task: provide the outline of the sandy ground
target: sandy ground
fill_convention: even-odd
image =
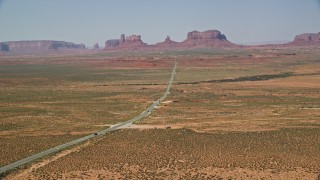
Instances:
[[[264,132],[242,132],[209,134],[211,133],[197,133],[191,130],[175,129],[123,129],[108,135],[63,152],[35,163],[26,169],[22,170],[10,175],[4,179],[222,179],[316,179],[320,177],[319,164],[319,142],[320,132],[316,129],[289,129],[280,131]]]
[[[248,52],[244,55],[232,56],[225,54],[217,56],[206,55],[193,58],[186,56],[180,58],[176,82],[199,82],[219,79],[249,76],[256,74],[276,74],[280,72],[292,72],[296,74],[311,74],[263,81],[250,81],[226,83],[201,83],[196,85],[188,84],[174,85],[174,90],[169,99],[161,104],[145,123],[133,125],[124,130],[64,151],[53,156],[42,159],[21,170],[9,175],[3,179],[315,179],[320,180],[319,139],[319,119],[318,89],[320,88],[319,79],[319,61],[312,61],[314,52],[305,57],[303,53],[296,56],[278,55],[274,57],[274,52],[262,53]],[[1,61],[0,65],[26,64],[74,64],[89,65],[100,70],[110,68],[118,69],[163,68],[168,68],[172,66],[173,58],[131,57],[87,57],[66,58],[63,56],[58,56],[49,61],[38,57],[26,60],[5,59]],[[72,83],[67,88],[92,90],[100,87],[101,92],[109,89],[108,82],[103,81],[98,83]],[[110,100],[123,101],[141,104],[146,102],[144,97],[127,94],[126,96],[120,95],[115,95]],[[25,77],[15,79],[1,78],[0,84],[4,86],[10,85],[14,87],[26,81]],[[151,80],[149,86],[136,86],[134,91],[160,89],[163,85],[153,86]],[[80,135],[91,132],[87,129],[80,132],[73,130],[70,135]],[[100,128],[111,125],[104,122],[93,127]],[[107,101],[107,97],[96,97],[94,101]],[[0,136],[12,134],[11,130],[0,132]],[[88,115],[80,113],[73,118],[80,119]],[[47,79],[34,77],[34,81],[46,82]],[[60,135],[58,131],[45,132],[50,135]],[[113,92],[119,88],[119,93],[127,92],[115,85]],[[123,81],[123,84],[133,84],[142,82]],[[41,135],[32,131],[28,132],[36,137]],[[109,73],[98,72],[94,75],[101,75]],[[53,102],[43,102],[47,106]],[[61,118],[62,125],[67,121]],[[195,130],[190,133],[189,129]],[[24,106],[30,108],[34,106]],[[302,130],[298,128],[308,128]]]
[[[85,143],[73,148],[65,150],[51,157],[45,158],[44,159],[34,163],[29,167],[26,169],[24,169],[6,177],[4,179],[20,180],[23,179],[38,179],[31,175],[32,172],[40,168],[45,166],[50,163],[54,161],[56,161],[61,158],[72,153],[81,151],[82,148],[87,146],[91,143],[89,142],[87,142]]]
[[[155,175],[155,178],[164,179],[261,179],[268,180],[281,179],[285,180],[287,179],[310,180],[318,180],[320,177],[320,175],[314,173],[310,173],[301,168],[294,171],[284,172],[276,172],[272,170],[261,171],[257,171],[248,169],[240,168],[218,168],[209,167],[205,168],[196,168],[182,171],[180,170],[167,168],[162,169],[154,174],[166,174],[165,177]],[[106,169],[102,169],[100,170],[74,171],[69,172],[65,172],[57,176],[54,174],[44,179],[90,179],[94,180],[107,179],[128,179],[128,176],[125,176],[118,172]],[[42,179],[31,174],[32,169],[29,170],[15,176],[10,177],[6,178],[16,180],[27,179],[31,180]],[[124,170],[132,172],[132,174],[129,179],[142,179],[147,177],[143,173],[139,174],[137,166],[128,166],[130,165],[124,167]]]

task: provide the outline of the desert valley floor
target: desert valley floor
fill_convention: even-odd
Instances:
[[[2,175],[3,179],[142,179],[150,178],[171,179],[320,179],[320,46],[292,47],[261,47],[226,49],[199,49],[161,52],[157,51],[107,52],[85,53],[76,55],[70,54],[6,55],[0,56],[0,165],[3,166],[47,149],[95,132],[115,124],[128,120],[144,111],[155,100],[161,97],[166,88],[175,60],[179,61],[170,95],[147,117],[127,128],[115,131],[41,159],[15,170]]]

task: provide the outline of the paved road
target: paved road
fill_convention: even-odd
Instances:
[[[114,125],[109,128],[102,130],[98,132],[69,142],[49,149],[23,159],[7,165],[0,168],[0,175],[10,170],[12,170],[22,165],[30,162],[48,155],[55,153],[64,149],[83,142],[88,141],[88,140],[100,135],[104,135],[109,132],[130,126],[132,123],[141,119],[148,116],[156,106],[160,104],[160,102],[164,100],[170,92],[175,74],[176,74],[177,61],[175,61],[175,62],[171,76],[169,80],[167,88],[162,97],[155,101],[144,111],[139,115],[127,121]]]

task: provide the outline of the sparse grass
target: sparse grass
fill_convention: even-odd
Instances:
[[[84,177],[78,172],[87,173],[87,178],[95,178],[99,173],[107,178],[111,178],[112,175],[117,174],[116,177],[141,179],[146,178],[166,178],[170,177],[187,179],[198,178],[212,178],[216,176],[226,177],[232,169],[239,168],[244,170],[235,172],[231,174],[234,178],[243,177],[243,171],[246,169],[252,170],[250,176],[255,179],[259,171],[271,172],[271,170],[278,174],[268,173],[263,175],[267,176],[276,177],[282,172],[298,171],[299,167],[311,173],[316,173],[320,171],[320,146],[318,142],[320,141],[320,131],[317,129],[283,129],[279,131],[253,132],[229,132],[221,133],[217,132],[213,134],[203,133],[198,133],[188,130],[183,129],[175,130],[151,129],[153,130],[123,130],[109,134],[102,139],[83,149],[78,153],[73,153],[47,165],[33,172],[32,175],[38,178],[42,177],[55,179],[60,176],[69,177],[70,174],[74,174],[78,177]],[[212,167],[219,168],[223,168],[218,171]],[[299,177],[302,174],[297,173]]]
[[[318,92],[320,91],[319,79],[320,75],[319,67],[320,61],[320,54],[314,52],[310,54],[300,53],[295,49],[293,55],[283,55],[270,58],[267,52],[265,57],[258,57],[244,58],[238,57],[230,58],[208,58],[202,60],[198,58],[188,58],[180,61],[178,70],[176,80],[171,93],[167,100],[174,101],[168,104],[163,104],[149,117],[140,122],[140,124],[157,125],[157,124],[189,128],[199,131],[209,132],[215,130],[248,131],[256,131],[276,129],[287,127],[301,127],[302,123],[308,126],[318,127],[320,123],[320,113],[319,108],[320,96]],[[284,53],[276,52],[280,54]]]
[[[50,148],[70,141],[74,139],[82,137],[79,135],[65,135],[67,134],[59,135],[50,135],[29,136],[18,133],[14,136],[1,136],[0,139],[0,147],[1,145],[0,152],[1,156],[0,161],[0,166],[3,166],[8,164],[12,162],[14,162],[26,157],[27,156],[32,155]]]
[[[67,138],[77,135],[84,135],[130,118],[140,113],[154,100],[161,96],[165,89],[175,57],[179,60],[177,72],[171,93],[164,102],[148,117],[136,124],[147,124],[153,127],[163,125],[179,129],[169,130],[158,129],[140,130],[123,130],[111,133],[100,140],[94,141],[78,153],[73,153],[31,173],[36,177],[44,179],[53,178],[111,178],[150,178],[161,177],[225,179],[235,178],[244,179],[255,179],[263,177],[279,178],[314,177],[320,172],[319,162],[320,92],[320,52],[318,47],[302,48],[293,48],[215,49],[179,51],[171,52],[126,52],[91,54],[75,56],[63,56],[59,55],[22,57],[0,57],[0,68],[0,104],[1,142],[9,148],[0,153],[6,154],[8,149],[17,147],[16,138],[35,136],[55,137],[59,136]],[[25,151],[18,151],[25,146],[23,142],[16,153],[21,157],[28,155]],[[294,173],[289,176],[281,176],[282,172]],[[28,142],[33,144],[37,139]],[[38,151],[36,146],[32,152]],[[54,140],[47,144],[58,142]]]
[[[27,57],[16,57],[10,60],[0,58],[0,64],[3,63],[0,67],[0,135],[2,146],[0,155],[1,159],[0,166],[13,162],[29,155],[76,138],[108,127],[111,125],[128,120],[141,113],[153,101],[161,96],[164,90],[171,71],[171,65],[167,67],[138,68],[127,65],[133,62],[136,66],[140,63],[150,63],[145,60],[141,61],[131,60],[122,66],[122,60],[116,60],[110,64],[112,60],[108,59],[92,59],[84,63],[83,57],[74,57],[70,56],[62,57],[39,57],[37,56],[33,58]],[[18,143],[25,137],[27,143]],[[46,141],[40,140],[44,136],[46,137]],[[172,64],[171,60],[167,64]]]

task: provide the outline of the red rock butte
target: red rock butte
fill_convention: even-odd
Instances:
[[[107,40],[105,44],[105,50],[112,50],[135,49],[150,49],[148,50],[157,49],[171,49],[194,48],[198,48],[215,47],[219,48],[228,47],[236,47],[236,45],[227,40],[226,36],[217,30],[210,30],[202,32],[194,31],[187,33],[187,39],[181,42],[176,42],[171,40],[169,35],[163,42],[158,43],[154,45],[149,45],[143,42],[140,35],[133,35],[125,37],[124,33],[120,37],[120,39],[115,39]]]
[[[140,35],[133,35],[125,37],[125,36],[123,33],[120,37],[120,39],[115,39],[107,40],[105,44],[105,48],[106,50],[123,49],[134,49],[138,48],[145,47],[148,45],[142,41]]]
[[[306,33],[295,36],[294,41],[288,44],[293,45],[320,45],[320,32],[318,33]]]

